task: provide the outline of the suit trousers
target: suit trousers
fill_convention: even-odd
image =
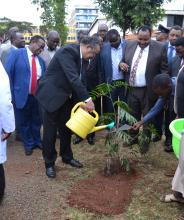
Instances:
[[[45,166],[48,167],[54,166],[57,156],[57,152],[55,146],[57,130],[58,129],[60,141],[60,150],[59,154],[64,162],[71,161],[69,160],[73,159],[73,155],[71,147],[71,135],[72,135],[71,131],[67,128],[65,124],[69,120],[73,104],[72,100],[68,99],[58,110],[54,112],[49,113],[51,112],[44,111],[43,120],[43,157],[45,161]]]
[[[147,87],[133,87],[129,89],[127,101],[129,106],[131,110],[131,114],[135,117],[137,121],[140,121],[142,116],[144,116],[147,114],[151,107],[149,101],[147,93]],[[146,125],[143,126],[144,132],[150,139],[150,133]],[[133,137],[139,132],[134,131],[131,132],[132,137]]]
[[[29,95],[26,103],[24,107],[21,109],[16,108],[15,112],[16,116],[19,126],[21,138],[22,142],[23,140],[25,150],[29,150],[33,148],[37,145],[41,145],[41,137],[40,133],[41,125],[41,120],[39,108],[38,103],[34,96],[33,95]]]
[[[5,185],[5,176],[3,164],[0,164],[0,201],[1,201],[4,195]]]

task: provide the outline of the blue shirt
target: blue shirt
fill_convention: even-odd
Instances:
[[[162,97],[159,97],[156,103],[155,104],[145,116],[144,115],[143,122],[145,123],[149,121],[154,117],[163,109],[165,104],[168,99],[174,99],[175,90],[176,82],[176,77],[173,77],[171,78],[172,82],[172,90],[170,96],[167,98],[166,99]]]
[[[121,70],[120,72],[119,65],[120,61],[121,63],[122,57],[122,49],[123,51],[122,45],[122,41],[119,45],[119,47],[117,49],[113,47],[111,47],[111,51],[112,67],[112,80],[116,80],[123,79],[123,75]]]

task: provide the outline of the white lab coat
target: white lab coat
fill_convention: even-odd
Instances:
[[[11,96],[9,79],[7,74],[1,62],[0,61],[0,138],[2,133],[3,130],[8,133],[10,133],[14,131],[15,129],[15,120],[14,115],[13,106],[11,102]],[[7,145],[6,141],[2,141],[1,138],[0,139],[0,164],[4,163],[6,160],[7,159],[6,154],[6,145]]]

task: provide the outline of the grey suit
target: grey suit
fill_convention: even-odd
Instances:
[[[158,42],[151,40],[149,46],[148,56],[146,65],[145,76],[146,85],[142,87],[133,87],[129,90],[128,91],[127,101],[129,106],[132,111],[131,114],[139,121],[141,120],[141,116],[147,114],[148,112],[154,104],[157,98],[152,89],[152,83],[153,79],[157,74],[164,73],[168,73],[167,57],[166,50],[165,46],[162,44]],[[125,75],[125,80],[128,84],[129,83],[130,73],[132,62],[138,43],[137,41],[132,41],[128,42],[126,47],[125,52],[124,62],[128,64],[129,66],[129,70]],[[149,130],[145,129],[146,128],[145,126],[144,131],[147,137],[150,137],[150,134]],[[132,132],[132,136],[133,136],[138,132]]]
[[[168,73],[168,69],[167,58],[166,50],[165,46],[161,43],[156,41],[151,40],[149,47],[148,59],[147,61],[145,77],[146,78],[146,82],[148,97],[151,102],[154,102],[156,99],[156,97],[153,92],[152,87],[152,81],[154,77],[158,74],[163,73]],[[129,71],[131,68],[132,62],[135,51],[138,45],[137,41],[129,41],[125,49],[125,53],[124,62],[128,64],[129,66]],[[129,83],[130,71],[126,74],[125,75],[125,80],[128,84]]]
[[[180,68],[181,62],[181,56],[180,58],[177,54],[175,57],[173,57],[172,61],[169,65],[169,75],[172,77],[176,77],[178,74]]]

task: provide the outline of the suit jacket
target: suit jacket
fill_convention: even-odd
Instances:
[[[0,135],[1,138],[2,133],[2,129],[8,133],[10,133],[14,131],[15,127],[15,121],[13,107],[11,101],[11,96],[9,80],[8,76],[4,69],[0,61]],[[6,160],[6,141],[3,141],[0,139],[0,164],[4,163]]]
[[[175,57],[174,56],[172,60],[169,64],[169,75],[172,77],[176,77],[178,74],[180,68],[181,62],[181,56],[180,58],[177,54]]]
[[[86,71],[86,82],[87,90],[89,91],[93,90],[96,86],[100,84],[101,69],[100,66],[100,54],[98,54],[91,60],[90,61],[90,62]]]
[[[112,81],[112,76],[113,72],[112,67],[111,48],[111,46],[109,42],[105,43],[104,42],[102,49],[100,53],[101,65],[101,82],[104,83],[111,83]],[[122,41],[121,43],[122,47],[122,60],[124,56],[125,45],[126,47],[126,41]]]
[[[153,92],[152,87],[152,82],[154,77],[158,74],[163,73],[167,73],[168,75],[168,67],[166,50],[165,46],[161,43],[156,41],[151,40],[149,47],[148,57],[146,66],[146,70],[145,75],[147,88],[148,94],[150,101],[155,101],[156,99],[156,97]],[[130,72],[132,64],[133,57],[136,49],[138,45],[138,42],[136,41],[128,41],[125,50],[125,54],[124,59],[123,61],[129,65],[129,70],[126,74],[125,72],[125,80],[128,84],[129,82]]]
[[[12,50],[12,51],[8,57],[5,64],[5,68],[9,76],[11,89],[12,97],[13,102],[15,103],[16,107],[21,109],[25,106],[29,94],[29,90],[31,74],[30,66],[26,48],[20,48],[22,49]],[[45,70],[45,65],[43,60],[38,56],[38,58],[42,71],[42,75],[44,74]]]
[[[184,65],[182,69],[180,66],[180,72],[179,70],[178,75],[176,85],[175,102],[174,105],[175,103],[175,112],[178,116],[180,118],[184,118],[184,94],[183,96],[184,92]]]
[[[81,67],[82,60],[80,58],[80,46],[76,44],[71,44],[59,49],[54,56],[51,61],[46,71],[46,74],[40,79],[38,88],[36,92],[36,97],[44,109],[49,112],[53,112],[59,109],[74,93],[77,98],[77,101],[83,101],[90,97],[89,96],[85,86],[83,84],[80,79]]]
[[[11,52],[11,51],[16,49],[12,44],[11,47],[7,48],[7,49],[2,51],[1,57],[1,61],[3,65],[4,67],[5,65],[5,63],[7,58]]]

